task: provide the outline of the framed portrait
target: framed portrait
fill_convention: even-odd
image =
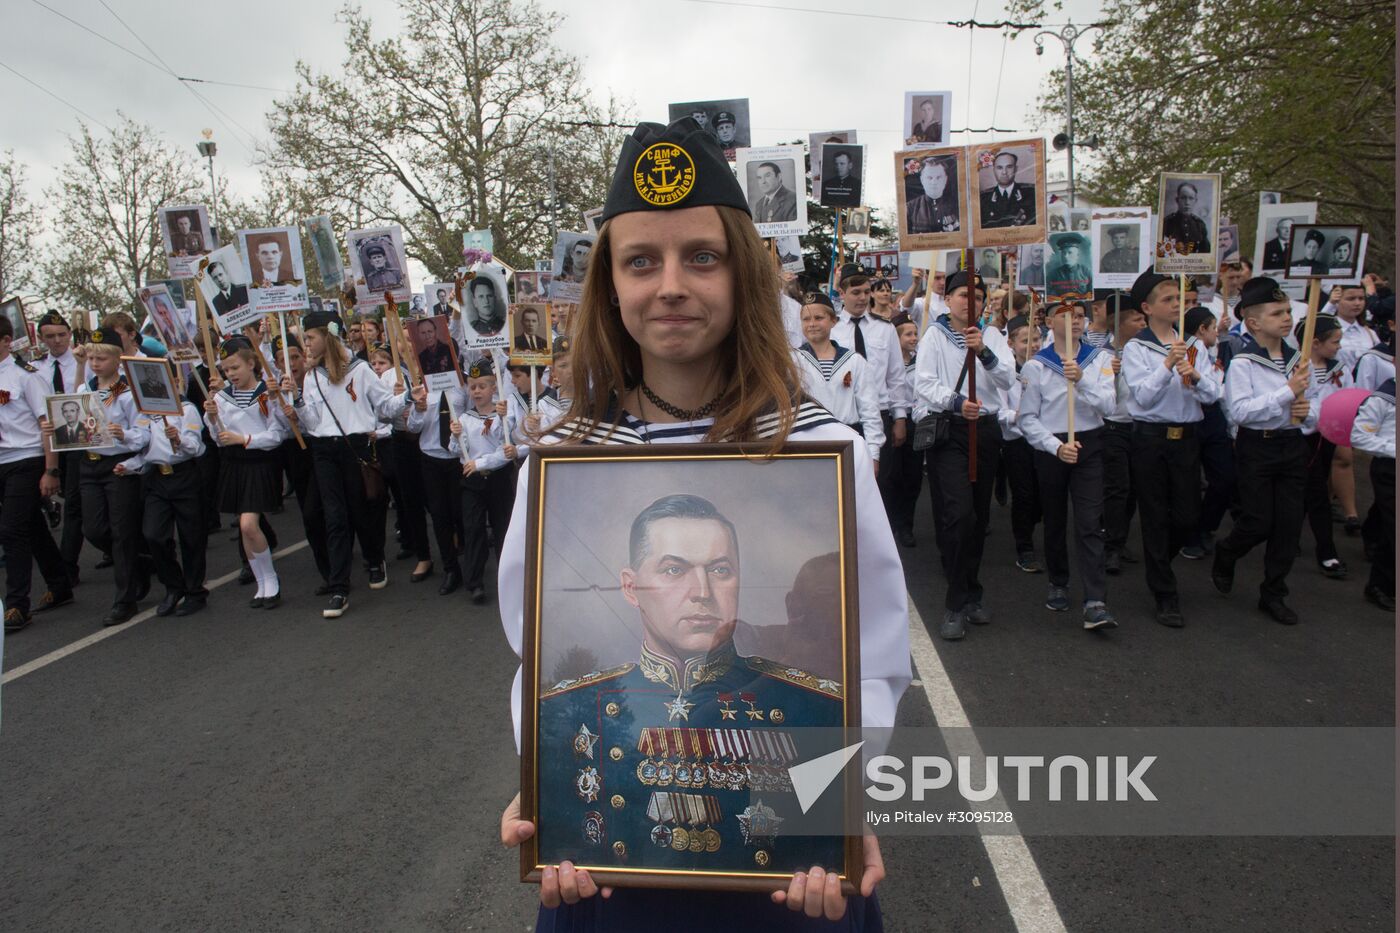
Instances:
[[[1094,208],[1090,213],[1091,248],[1088,255],[1092,256],[1093,287],[1103,289],[1129,289],[1140,274],[1151,267],[1153,259],[1151,246],[1154,234],[1151,209],[1147,207],[1128,207],[1124,208]]]
[[[1051,234],[1049,242],[1051,253],[1046,270],[1045,290],[1047,299],[1073,298],[1086,300],[1092,297],[1092,272],[1090,264],[1090,236],[1077,232]]]
[[[522,814],[539,828],[521,849],[522,880],[537,881],[543,868],[567,859],[588,870],[600,884],[764,890],[785,888],[795,872],[818,864],[840,874],[847,891],[860,885],[859,764],[848,764],[816,801],[802,807],[793,792],[788,767],[844,747],[860,724],[852,445],[841,442],[792,444],[767,462],[741,445],[559,446],[532,448],[528,510],[522,711]],[[794,489],[830,489],[835,507],[816,510],[796,508]]]
[[[247,271],[235,247],[231,244],[214,251],[209,257],[209,262],[197,279],[197,287],[201,290],[207,306],[211,309],[217,321],[219,329],[224,333],[236,333],[248,324],[255,322],[260,317],[251,305]]]
[[[901,267],[899,250],[892,249],[862,250],[857,251],[855,255],[855,261],[872,276],[880,276],[893,284],[900,278],[900,271]]]
[[[308,292],[299,232],[295,227],[242,230],[237,235],[243,256],[250,289],[249,300],[254,311],[260,314],[304,310],[308,308]]]
[[[968,216],[965,189],[967,150],[963,147],[919,148],[895,154],[895,165],[898,237],[901,250],[934,250],[959,249],[968,245]]]
[[[736,172],[760,236],[764,238],[805,234],[807,230],[807,206],[805,173],[802,169],[805,159],[801,146],[774,146],[770,147],[739,149],[736,160]]]
[[[340,299],[334,298],[322,298],[322,306],[324,311],[340,316],[342,315],[342,308]]]
[[[1239,225],[1232,223],[1222,223],[1217,230],[1217,245],[1218,263],[1235,263],[1241,261],[1241,244],[1239,234]]]
[[[161,280],[148,280],[147,285],[165,285],[172,301],[176,309],[183,310],[187,307],[187,302],[183,280],[165,279]]]
[[[463,232],[463,250],[475,250],[485,253],[492,253],[494,249],[494,234],[489,228],[481,230],[471,230]]]
[[[511,365],[540,366],[550,366],[552,359],[552,344],[549,331],[551,321],[548,304],[539,303],[512,304],[509,310],[509,360]]]
[[[1212,275],[1218,270],[1218,258],[1211,235],[1219,228],[1221,177],[1219,173],[1164,173],[1160,177],[1154,253],[1154,270],[1160,274]]]
[[[427,300],[424,294],[415,293],[411,298],[406,309],[399,305],[400,311],[408,317],[417,318],[427,316]]]
[[[976,191],[972,211],[972,243],[978,246],[1005,246],[1047,242],[1044,139],[1034,138],[969,146],[969,158],[976,171],[975,180]]]
[[[1046,245],[1037,243],[1018,246],[1017,279],[1016,284],[1018,288],[1033,288],[1044,291],[1045,287],[1046,273],[1045,257]]]
[[[852,144],[825,144],[822,149],[822,172],[825,180],[819,203],[825,206],[854,208],[862,205],[862,176],[864,168],[864,146]]]
[[[857,140],[857,131],[853,129],[821,132],[809,134],[810,172],[812,197],[820,203],[822,174],[822,148],[826,143],[843,144],[854,144]]]
[[[103,405],[92,392],[50,395],[46,397],[47,416],[54,426],[53,449],[57,451],[87,450],[108,447],[113,443]]]
[[[555,242],[551,270],[552,276],[549,293],[552,300],[579,302],[582,297],[582,288],[596,237],[585,233],[560,232]]]
[[[320,274],[322,284],[325,289],[338,291],[344,285],[344,271],[331,220],[330,215],[319,215],[308,218],[303,222]]]
[[[803,272],[805,268],[805,259],[803,258],[800,238],[794,235],[773,238],[781,270],[791,272]]]
[[[870,219],[871,213],[869,207],[856,207],[846,211],[843,226],[843,235],[853,238],[870,238]]]
[[[408,320],[402,325],[410,346],[415,356],[426,387],[430,391],[446,390],[458,387],[463,384],[455,343],[450,334],[450,317],[439,315]]]
[[[184,317],[177,311],[165,285],[157,284],[139,289],[138,296],[158,339],[165,344],[170,359],[176,362],[200,363],[202,359],[195,341],[197,336],[187,327]]]
[[[1091,210],[1088,208],[1069,208],[1069,229],[1074,232],[1087,233],[1091,233]]]
[[[1287,204],[1274,204],[1261,208],[1257,221],[1254,260],[1256,275],[1278,277],[1285,273],[1292,228],[1296,225],[1312,224],[1316,221],[1317,202],[1299,202]]]
[[[604,207],[596,207],[581,212],[585,230],[594,236],[598,236],[602,216],[604,212]]]
[[[1329,271],[1329,277],[1322,281],[1322,291],[1324,295],[1328,294],[1331,288],[1338,285],[1349,286],[1360,286],[1362,275],[1366,267],[1366,260],[1369,243],[1369,234],[1362,230],[1356,261],[1352,275],[1346,277],[1332,278]]]
[[[167,258],[171,278],[184,280],[195,277],[200,258],[214,251],[218,246],[205,205],[176,205],[161,208],[158,212],[158,221]]]
[[[455,296],[455,282],[436,282],[425,285],[421,298],[426,314],[432,316],[450,316],[459,310]]]
[[[1261,210],[1265,207],[1271,205],[1277,205],[1282,203],[1282,196],[1281,192],[1273,191],[1261,191],[1259,194],[1259,207]]]
[[[10,321],[12,329],[12,341],[11,348],[12,352],[18,352],[29,348],[32,344],[23,307],[22,299],[17,295],[0,302],[0,314]]]
[[[156,357],[131,357],[123,356],[121,360],[138,409],[141,413],[170,417],[180,417],[183,413],[183,401],[176,382],[173,365],[168,358]]]
[[[541,273],[530,271],[517,273],[514,280],[513,300],[518,303],[542,301],[548,299],[547,291],[541,292],[540,279]]]
[[[729,161],[735,161],[737,150],[751,145],[751,130],[749,100],[745,98],[668,104],[670,123],[689,115],[716,139]]]
[[[947,146],[950,138],[951,91],[935,91],[915,92],[911,91],[904,94],[903,127],[904,148],[911,149],[926,146]]]
[[[1358,273],[1362,231],[1359,225],[1327,225],[1295,224],[1291,229],[1285,277],[1290,279],[1327,278],[1348,279]]]
[[[1047,205],[1047,232],[1051,234],[1056,233],[1068,232],[1070,228],[1069,209],[1067,202],[1061,201],[1056,201]]]
[[[366,307],[385,304],[385,294],[390,292],[395,303],[408,303],[413,293],[410,281],[401,227],[395,225],[351,231],[346,236],[358,307]]]

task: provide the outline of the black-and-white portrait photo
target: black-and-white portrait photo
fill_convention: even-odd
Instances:
[[[1217,231],[1217,243],[1218,261],[1222,263],[1232,263],[1237,262],[1241,259],[1239,232],[1238,224],[1222,224]]]
[[[853,208],[846,212],[843,228],[843,234],[852,237],[868,237],[870,233],[870,208]]]
[[[411,287],[401,226],[394,226],[350,231],[347,235],[347,244],[356,290],[357,303],[362,306],[381,305],[385,303],[385,293],[390,291],[394,302],[407,304],[410,300],[413,292]]]
[[[853,129],[818,132],[809,134],[809,172],[811,179],[812,197],[820,203],[822,176],[822,147],[826,144],[849,144],[857,142],[857,131]]]
[[[411,298],[406,311],[408,317],[415,318],[423,317],[427,315],[427,303],[424,295],[415,293]]]
[[[1138,276],[1152,266],[1152,210],[1147,207],[1091,208],[1091,249],[1093,277],[1093,287],[1097,289],[1129,289]]]
[[[22,301],[19,297],[15,296],[4,301],[0,306],[0,314],[10,321],[12,329],[12,339],[11,350],[17,352],[26,349],[31,345],[29,334],[26,324]]]
[[[455,298],[455,284],[451,282],[437,282],[426,285],[421,296],[415,296],[420,299],[425,314],[432,316],[450,316],[457,311],[457,304]]]
[[[1092,293],[1092,272],[1088,261],[1090,245],[1088,236],[1075,232],[1067,232],[1050,236],[1052,257],[1046,272],[1046,296],[1051,299],[1073,296],[1083,296]]]
[[[1219,173],[1179,173],[1163,172],[1160,179],[1154,267],[1159,274],[1213,274],[1219,266],[1213,237],[1219,226],[1221,187]]]
[[[740,149],[735,169],[759,235],[765,237],[806,234],[807,204],[804,166],[805,156],[801,145]]]
[[[1261,212],[1256,233],[1256,263],[1257,274],[1282,273],[1285,269],[1288,256],[1288,247],[1294,226],[1313,223],[1316,216],[1316,205],[1314,201],[1303,204],[1273,205],[1267,210]]]
[[[139,290],[138,297],[147,313],[148,320],[154,329],[158,339],[164,344],[171,359],[180,362],[199,362],[201,357],[195,343],[195,335],[185,324],[164,284],[155,284]]]
[[[751,129],[749,107],[749,100],[746,98],[669,104],[669,121],[673,122],[689,115],[715,138],[731,162],[735,160],[737,150],[751,145]]]
[[[584,233],[560,232],[556,240],[553,253],[552,280],[549,294],[553,300],[579,302],[582,297],[582,284],[586,277],[596,237]]]
[[[250,303],[245,267],[235,247],[231,244],[212,253],[203,274],[197,279],[197,286],[201,289],[207,304],[213,311],[221,331],[225,333],[236,333],[245,325],[256,319],[257,315]]]
[[[1035,226],[1039,218],[1036,177],[1038,163],[1036,151],[1032,147],[1021,145],[1008,145],[987,153],[991,159],[979,158],[978,185],[980,213],[979,225],[983,230],[1011,227]]]
[[[586,231],[595,236],[599,233],[599,229],[601,218],[604,212],[604,207],[595,207],[582,212],[582,217]]]
[[[209,221],[207,210],[203,205],[176,205],[159,209],[159,223],[171,277],[177,279],[186,279],[194,277],[198,269],[199,258],[213,251],[218,245]]]
[[[1361,227],[1352,225],[1321,225],[1299,224],[1292,227],[1289,247],[1286,278],[1320,278],[1324,277],[1346,279],[1356,275],[1360,253]]]
[[[1282,203],[1282,196],[1280,192],[1274,191],[1261,191],[1259,194],[1259,206],[1262,208],[1269,205],[1277,205]]]
[[[461,375],[457,360],[456,349],[450,334],[450,319],[445,316],[432,316],[414,319],[403,325],[428,391],[447,390],[461,385]]]
[[[1070,220],[1070,229],[1075,232],[1086,233],[1090,232],[1091,226],[1091,213],[1090,209],[1084,208],[1071,208],[1069,212]]]
[[[801,272],[805,270],[805,262],[802,253],[800,239],[797,235],[774,237],[775,248],[778,256],[780,266],[784,271]]]
[[[68,394],[54,394],[46,397],[46,406],[49,420],[55,427],[53,450],[60,451],[86,450],[110,446],[113,442],[104,408],[91,392]]]
[[[550,331],[550,318],[547,304],[515,304],[509,310],[508,326],[509,342],[509,357],[512,365],[530,365],[549,366],[552,360],[552,343]]]
[[[1046,281],[1045,250],[1045,244],[1026,244],[1018,247],[1017,268],[1017,286],[1040,289],[1044,290]]]
[[[183,414],[183,405],[175,379],[173,367],[167,358],[143,358],[123,357],[122,362],[128,382],[132,389],[138,410],[146,414],[177,418]]]
[[[842,144],[824,144],[822,151],[822,172],[824,181],[820,203],[825,206],[840,207],[856,207],[862,204],[862,174],[864,166],[864,147],[860,145]]]
[[[951,91],[932,91],[928,92],[904,92],[904,132],[905,147],[915,147],[923,145],[946,146],[950,137],[950,127],[948,121],[951,111]]]
[[[502,271],[495,264],[485,267],[474,277],[466,282],[463,288],[462,331],[467,347],[475,349],[505,349],[508,345],[508,287]],[[518,289],[522,275],[539,275],[533,273],[516,275]]]
[[[900,245],[905,249],[945,249],[967,245],[967,206],[962,196],[966,150],[961,147],[948,149],[928,149],[896,154],[897,191]]]
[[[1099,257],[1099,268],[1105,272],[1137,275],[1141,256],[1140,230],[1134,225],[1117,224],[1106,227]]]
[[[984,248],[976,251],[976,273],[985,280],[998,281],[1001,277],[1000,261],[997,250],[993,248]]]

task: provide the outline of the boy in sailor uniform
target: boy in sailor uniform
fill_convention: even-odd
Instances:
[[[452,426],[456,455],[465,450],[465,459],[461,469],[461,491],[464,534],[466,584],[473,604],[485,603],[484,572],[493,540],[498,551],[505,537],[515,494],[515,445],[509,442],[503,418],[497,415],[494,407],[496,386],[495,368],[487,357],[472,364],[468,371],[467,392],[470,404]]]
[[[880,452],[885,440],[876,387],[867,360],[852,349],[843,347],[831,340],[831,332],[836,322],[836,314],[830,299],[824,294],[814,290],[804,294],[800,317],[805,343],[792,353],[801,374],[804,392],[812,399],[825,407],[835,418],[851,427],[864,438],[878,474]]]

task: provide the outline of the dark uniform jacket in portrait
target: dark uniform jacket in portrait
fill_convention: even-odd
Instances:
[[[956,231],[960,228],[959,214],[956,199],[945,195],[937,199],[930,198],[925,194],[921,194],[906,202],[906,220],[909,234],[949,232]]]
[[[982,228],[989,228],[1034,225],[1037,217],[1035,188],[1033,184],[1013,183],[1009,194],[996,187],[980,195]]]
[[[1104,256],[1101,263],[1102,271],[1106,273],[1127,273],[1136,274],[1139,270],[1139,252],[1137,248],[1129,247],[1111,249]]]
[[[214,295],[213,305],[217,313],[224,314],[248,305],[248,291],[246,285],[236,284],[231,286],[228,293],[219,292]]]
[[[1204,221],[1194,213],[1175,211],[1165,218],[1163,226],[1163,235],[1174,240],[1178,243],[1188,242],[1192,244],[1191,253],[1207,253],[1211,251],[1211,241]]]
[[[366,273],[366,288],[372,292],[375,292],[397,288],[402,284],[402,277],[398,270],[387,267],[376,271],[372,269]]]
[[[454,368],[454,363],[450,346],[442,341],[437,341],[435,344],[419,352],[418,356],[421,373],[430,374],[452,372]]]
[[[561,681],[542,691],[539,706],[539,859],[549,865],[568,859],[586,865],[741,872],[791,872],[817,865],[844,865],[842,836],[785,835],[782,824],[802,815],[788,777],[787,767],[833,749],[816,749],[800,727],[840,728],[843,724],[843,684],[755,656],[738,656],[731,640],[720,649],[687,661],[683,668],[643,647],[639,661]],[[828,790],[813,808],[839,827],[841,794]]]
[[[172,233],[172,246],[175,255],[194,255],[206,252],[202,235],[197,232],[191,232],[187,234],[181,234],[177,231]]]
[[[1263,253],[1263,260],[1261,269],[1278,270],[1284,269],[1286,264],[1286,243],[1278,236],[1266,241]]]

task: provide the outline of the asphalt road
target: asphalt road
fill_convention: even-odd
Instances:
[[[147,619],[4,685],[0,756],[0,930],[529,930],[534,917],[535,889],[517,882],[517,858],[497,843],[499,814],[519,784],[506,699],[516,664],[493,608],[436,595],[437,580],[412,586],[406,563],[392,565],[388,589],[375,593],[358,582],[349,613],[337,622],[321,620],[311,557],[304,547],[278,560],[285,602],[271,613],[245,608],[252,589],[228,582],[214,589],[209,612],[187,619]],[[972,725],[1394,725],[1394,619],[1363,602],[1360,542],[1341,539],[1353,580],[1329,582],[1300,560],[1292,598],[1304,624],[1284,629],[1255,610],[1251,595],[1260,557],[1242,563],[1234,598],[1215,596],[1204,565],[1179,561],[1187,628],[1171,631],[1153,623],[1139,564],[1111,582],[1110,602],[1123,625],[1107,636],[1085,633],[1074,618],[1042,609],[1045,580],[1014,569],[1006,508],[997,508],[984,572],[996,621],[936,650]],[[1332,838],[1075,838],[1026,839],[1045,889],[1068,930],[1392,930],[1395,925],[1393,840]],[[887,879],[880,891],[888,930],[1010,931],[1018,929],[988,850],[977,837],[886,838]],[[5,642],[6,672],[94,634],[111,597],[110,576],[87,567],[77,602]],[[920,503],[920,547],[904,552],[910,593],[922,617],[937,623],[942,591],[925,501]],[[924,683],[917,681],[900,706],[900,725],[935,725]],[[210,580],[237,569],[227,529],[211,543]],[[292,500],[275,521],[285,547],[301,538]]]

